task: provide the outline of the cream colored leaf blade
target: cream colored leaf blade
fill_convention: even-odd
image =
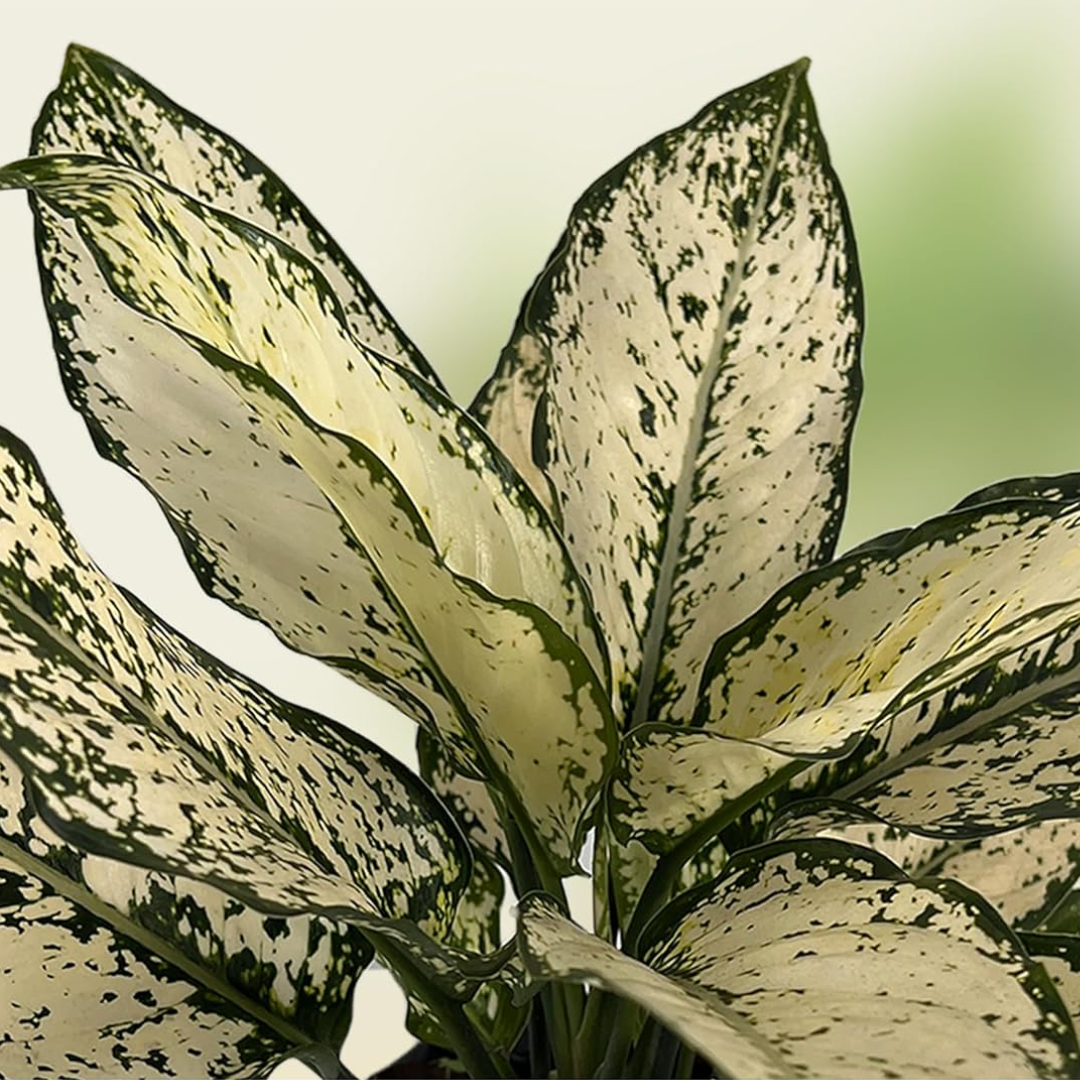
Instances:
[[[468,777],[456,768],[449,752],[435,735],[423,727],[418,727],[416,741],[419,772],[425,782],[445,804],[471,844],[502,867],[510,868],[511,858],[498,811],[486,782]]]
[[[53,1075],[77,1078],[132,1074],[147,1077],[185,1076],[230,1077],[267,1077],[275,1066],[303,1045],[302,1037],[290,1039],[288,1027],[251,1014],[190,977],[183,967],[164,959],[140,940],[120,930],[90,905],[82,906],[47,870],[35,872],[34,861],[9,851],[0,839],[0,997],[7,1020],[0,1046],[0,1074],[11,1077]]]
[[[179,956],[189,976],[250,1012],[265,1011],[308,1039],[338,1050],[348,1030],[354,984],[371,956],[371,949],[357,927],[307,915],[287,917],[269,916],[202,882],[89,854],[63,841],[37,814],[26,781],[8,757],[0,752],[0,838],[8,855],[51,876],[55,884],[91,904],[99,917],[135,933],[156,956]],[[30,977],[32,971],[17,967],[12,974],[19,983]]]
[[[448,924],[469,867],[468,851],[444,809],[409,771],[359,736],[275,698],[202,654],[107,581],[74,543],[26,448],[6,434],[0,441],[0,678],[0,747],[25,778],[35,811],[50,829],[79,850],[165,875],[198,879],[263,914],[316,916],[353,923],[376,942],[392,937],[434,982],[466,997],[475,987],[468,957],[446,951],[415,924],[438,931]],[[363,951],[353,944],[353,960],[361,963]]]
[[[789,577],[832,556],[846,491],[847,447],[861,385],[857,367],[862,305],[855,254],[842,195],[832,171],[800,62],[715,101],[686,124],[648,143],[595,183],[576,204],[563,238],[528,297],[498,371],[474,407],[523,458],[533,440],[573,556],[588,580],[600,621],[611,643],[616,698],[632,721],[688,721],[704,657],[718,634],[740,622]],[[543,403],[534,425],[528,418],[535,401]]]
[[[542,508],[480,427],[426,380],[354,342],[341,327],[339,302],[316,267],[293,249],[240,219],[221,213],[137,171],[96,158],[57,156],[25,160],[0,170],[0,187],[27,187],[69,222],[58,260],[77,259],[82,243],[102,271],[88,286],[70,278],[46,302],[52,318],[62,326],[73,322],[72,304],[86,294],[92,303],[108,303],[103,291],[178,335],[207,345],[251,370],[264,372],[318,424],[356,439],[394,472],[451,568],[500,596],[535,603],[560,624],[601,672],[605,660],[587,598],[560,538]],[[176,360],[166,343],[158,364],[144,364],[105,401],[105,418],[115,422],[124,396],[155,389],[160,367]],[[216,410],[201,415],[213,445],[227,437]],[[123,347],[123,337],[97,317],[106,348]],[[98,353],[70,358],[98,374]],[[175,408],[169,430],[174,436],[182,411]],[[204,453],[204,447],[187,445],[179,453]]]
[[[112,290],[94,284],[95,303],[103,291],[126,298],[113,310],[140,308],[147,325],[165,329],[165,364],[142,364],[135,378],[155,382],[157,369],[173,370],[186,391],[225,396],[232,421],[279,471],[283,465],[312,486],[315,499],[338,516],[338,528],[366,563],[359,578],[392,609],[399,635],[423,660],[418,668],[443,701],[428,695],[432,722],[473,774],[507,766],[532,770],[531,782],[509,782],[526,800],[557,863],[569,873],[611,750],[612,732],[597,664],[603,659],[586,597],[546,515],[475,425],[430,387],[389,363],[375,359],[341,338],[331,298],[310,266],[269,238],[126,169],[91,159],[52,158],[26,162],[3,173],[9,183],[31,184],[40,197],[74,218]],[[203,504],[216,470],[232,471],[236,435],[218,429],[195,449],[178,447],[185,471],[194,456],[197,469],[178,488],[155,456],[150,485],[175,498],[174,521]],[[335,388],[312,383],[297,357],[314,346],[349,351],[357,382],[346,405]],[[511,669],[538,686],[529,721],[509,680]],[[122,424],[143,413],[101,395],[106,416]],[[241,545],[218,522],[216,535],[246,559],[253,546]],[[244,286],[260,299],[233,311],[227,301]],[[255,552],[278,532],[278,520],[256,532]],[[168,441],[184,413],[158,417]],[[543,745],[539,754],[510,745],[516,739]],[[208,427],[219,425],[220,409],[202,410]],[[325,425],[344,425],[368,441],[358,441]],[[363,640],[362,647],[381,635],[380,619]],[[494,753],[500,763],[478,761],[477,754]],[[310,537],[300,536],[295,546],[309,551]],[[476,723],[484,730],[478,737],[463,730]]]
[[[864,845],[882,853],[912,877],[932,876],[957,880],[988,900],[1009,924],[1020,930],[1040,930],[1070,894],[1080,875],[1080,820],[1041,820],[1012,830],[976,839],[958,841],[918,835],[883,821],[854,805],[828,800],[811,800],[797,803],[772,821],[770,839],[793,839],[810,836],[821,836]]]
[[[788,719],[807,712],[853,706],[868,695],[892,696],[914,687],[929,673],[949,664],[953,678],[961,664],[976,668],[983,648],[998,648],[1004,634],[1011,631],[1020,643],[1054,627],[1080,599],[1080,503],[1019,498],[957,511],[926,522],[887,546],[866,548],[797,578],[778,591],[753,617],[715,643],[706,667],[695,715],[696,724],[732,737],[764,738]]]
[[[22,710],[68,711],[77,703],[88,715],[104,709],[103,723],[132,722],[152,728],[153,736],[198,759],[278,831],[285,827],[324,866],[368,890],[369,905],[390,917],[411,916],[436,925],[449,917],[468,866],[459,835],[441,807],[411,773],[371,743],[334,722],[283,702],[202,652],[107,579],[78,546],[28,450],[9,433],[0,433],[0,596],[7,624],[19,637],[6,640],[2,663],[9,695],[20,694]],[[50,682],[49,663],[59,672],[78,671],[70,696]],[[86,691],[90,684],[99,689],[100,698]]]
[[[683,896],[651,922],[642,943],[644,961],[670,978],[689,981],[718,996],[781,1054],[789,1075],[852,1077],[927,1075],[950,1077],[1074,1075],[1080,1058],[1072,1023],[1050,980],[986,903],[965,887],[949,882],[911,880],[888,860],[862,847],[826,839],[763,846],[734,856],[719,880]]]
[[[73,45],[68,50],[60,82],[46,102],[34,128],[32,154],[93,154],[132,166],[190,194],[204,202],[242,218],[280,238],[317,265],[334,289],[350,332],[363,343],[407,365],[434,384],[441,385],[435,372],[393,319],[348,257],[283,181],[245,147],[173,101],[131,69],[85,46]]]

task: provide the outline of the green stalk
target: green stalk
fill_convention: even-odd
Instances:
[[[690,1046],[683,1044],[680,1048],[673,1072],[672,1073],[673,1080],[689,1080],[692,1074],[694,1065],[696,1058],[696,1053]]]
[[[574,1035],[582,1026],[584,1007],[584,991],[582,987],[565,983],[553,982],[545,984],[540,993],[549,1045],[558,1075],[565,1077],[578,1076],[577,1045]],[[530,842],[532,831],[523,831],[509,813],[503,816],[503,826],[511,856],[513,883],[519,897],[531,891],[540,890],[556,898],[566,911],[568,906],[562,882],[544,851]]]
[[[652,1069],[659,1042],[661,1027],[653,1017],[647,1017],[637,1040],[628,1064],[627,1075],[638,1078],[650,1078],[658,1076]]]
[[[407,954],[380,935],[372,933],[373,942],[377,942],[377,949],[383,959],[401,981],[405,989],[424,1003],[431,1011],[450,1041],[453,1050],[472,1077],[493,1080],[512,1080],[515,1074],[508,1061],[500,1054],[491,1052],[484,1044],[464,1011],[462,1004],[429,983]]]
[[[659,1034],[653,1057],[652,1067],[649,1076],[659,1078],[670,1078],[674,1077],[677,1064],[682,1045],[677,1037],[668,1028],[657,1025]]]
[[[594,1075],[599,1080],[615,1080],[619,1078],[634,1075],[627,1072],[627,1061],[635,1030],[638,1026],[639,1020],[638,1009],[626,999],[618,998],[611,1037],[604,1059]]]

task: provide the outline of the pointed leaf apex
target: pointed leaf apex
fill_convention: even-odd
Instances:
[[[32,187],[32,178],[29,166],[30,159],[21,159],[0,167],[0,190],[9,190]]]

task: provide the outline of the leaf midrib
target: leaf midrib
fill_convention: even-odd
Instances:
[[[85,887],[55,870],[46,863],[6,838],[0,835],[0,855],[10,860],[28,873],[41,879],[59,895],[87,911],[118,933],[130,938],[156,956],[177,968],[196,984],[223,998],[263,1025],[271,1028],[297,1048],[320,1045],[284,1018],[277,1016],[208,969],[194,962],[173,944],[153,933],[98,898]]]
[[[790,69],[788,86],[778,116],[769,158],[757,197],[738,247],[735,270],[723,297],[713,344],[699,383],[679,476],[674,491],[654,594],[642,647],[641,671],[630,727],[635,727],[648,721],[674,594],[676,569],[682,555],[683,536],[692,501],[698,451],[702,443],[713,390],[723,366],[724,347],[735,306],[741,293],[760,221],[768,203],[797,86],[805,66],[805,60]]]

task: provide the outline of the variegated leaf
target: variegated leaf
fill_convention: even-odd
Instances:
[[[495,372],[480,390],[470,407],[470,411],[475,415],[544,505],[557,514],[558,508],[544,473],[534,460],[533,449],[538,403],[543,390],[547,366],[546,352],[537,337],[524,329],[529,303],[528,296],[511,341],[502,352]]]
[[[1007,830],[1037,819],[1080,817],[1080,781],[1072,764],[1080,757],[1080,625],[1074,619],[1057,630],[1006,655],[924,702],[921,707],[904,710],[871,734],[870,745],[858,761],[825,768],[799,782],[804,791],[827,792],[838,799],[854,802],[885,820],[938,837],[964,837]]]
[[[859,803],[886,819],[938,835],[970,836],[1009,829],[1037,819],[1074,816],[1080,803],[1080,786],[1073,785],[1066,762],[1076,735],[1064,704],[1075,687],[1080,617],[1072,603],[1039,608],[925,671],[898,692],[868,692],[783,719],[775,728],[749,740],[712,732],[648,724],[626,738],[608,798],[614,830],[621,838],[637,837],[657,852],[690,847],[694,835],[706,839],[741,816],[737,847],[757,842],[776,810],[793,799],[825,795]],[[1019,730],[1025,736],[1010,743],[1008,759],[998,755],[992,776],[980,762]],[[931,801],[922,806],[913,784]]]
[[[312,261],[326,278],[340,302],[347,326],[356,339],[414,369],[435,385],[442,385],[426,360],[398,326],[350,260],[308,210],[278,176],[243,146],[176,103],[123,64],[85,47],[73,44],[68,50],[60,82],[46,102],[36,123],[32,143],[32,154],[76,153],[100,156],[139,169],[212,205],[246,220],[275,235]]]
[[[142,1076],[264,1077],[286,1057],[303,1057],[332,1076],[338,1071],[333,1055],[309,1046],[303,1033],[239,996],[228,984],[205,976],[183,956],[115,912],[103,907],[88,893],[0,840],[0,996],[5,1022],[0,1045],[0,1076],[106,1077],[127,1074]]]
[[[1056,629],[1080,596],[1080,503],[1020,498],[953,512],[907,532],[892,545],[868,548],[791,581],[748,621],[717,641],[709,659],[694,722],[728,736],[755,739],[765,738],[795,716],[823,712],[841,722],[850,714],[873,713],[907,689],[918,688],[928,697],[924,681],[947,664],[951,683],[957,672],[984,664],[988,653],[1001,652],[1002,634],[1011,634],[1017,646]]]
[[[780,805],[799,794],[831,795],[859,803],[898,823],[960,836],[1008,829],[1038,818],[1073,815],[1068,770],[1040,771],[1041,763],[1069,754],[1068,687],[1076,679],[1074,639],[1080,631],[1080,573],[1075,572],[1080,507],[1076,502],[1022,498],[959,510],[881,544],[872,544],[792,582],[741,627],[719,640],[713,652],[696,717],[697,731],[650,724],[628,739],[611,798],[616,829],[665,850],[692,828],[709,833],[788,780],[795,790],[777,796]],[[957,768],[962,754],[994,756],[994,741],[1020,730],[1009,774],[1014,780],[1038,771],[1038,783],[1011,786],[1003,768],[982,788],[980,771],[936,770],[935,805],[885,808],[883,791],[872,804],[864,795],[872,783],[895,774],[914,781],[923,756],[950,753]],[[823,761],[801,777],[790,779],[817,758]],[[858,743],[872,741],[852,756]]]
[[[292,1047],[311,1041],[337,1051],[349,1028],[353,985],[372,952],[357,927],[305,915],[289,917],[267,916],[202,882],[158,872],[88,854],[64,842],[34,811],[26,782],[7,757],[0,752],[0,856],[35,879],[52,879],[60,893],[93,910],[106,930],[128,927],[156,957],[181,956],[185,973],[197,984],[227,998],[258,1027],[268,1015],[270,1027]],[[42,1065],[56,1047],[33,1028],[30,1045],[6,1047],[8,1053],[25,1053]],[[23,955],[7,973],[23,996],[40,965]],[[92,1008],[109,1003],[73,979],[68,1007]],[[161,1042],[163,1028],[156,1029],[157,1043],[141,1035],[146,1050],[159,1056],[169,1045]],[[149,986],[128,981],[128,992],[144,996]],[[0,1043],[0,1075],[13,1075],[6,1067],[4,1044]],[[8,933],[21,916],[17,911],[8,911]],[[84,1028],[78,1036],[88,1048],[95,1042]],[[41,938],[40,947],[55,951],[58,943]],[[13,1074],[26,1075],[25,1061]],[[19,949],[12,947],[7,956],[19,957]]]
[[[443,747],[439,739],[423,727],[418,727],[416,739],[417,752],[420,775],[448,808],[472,845],[503,867],[510,868],[510,857],[498,810],[493,801],[490,789],[484,781],[472,779],[457,769],[450,755]]]
[[[612,831],[624,843],[641,843],[657,854],[672,850],[688,832],[701,828],[716,832],[711,822],[726,811],[727,820],[736,816],[760,796],[770,783],[781,781],[806,764],[753,743],[674,726],[650,724],[637,728],[624,739],[607,797]]]
[[[624,931],[627,926],[643,890],[656,866],[656,856],[636,840],[621,842],[611,829],[609,821],[605,821],[598,827],[595,845],[593,895],[594,925],[598,933],[609,940],[617,940],[612,930]]]
[[[933,876],[958,880],[991,902],[1007,922],[1023,931],[1041,929],[1069,895],[1080,876],[1080,820],[1044,820],[1006,832],[974,840],[953,841],[921,836],[877,819],[851,804],[813,800],[795,805],[776,819],[769,833],[775,839],[823,836],[865,845],[883,854],[913,877]]]
[[[428,937],[408,917],[437,932],[448,924],[468,868],[467,849],[443,808],[408,770],[349,730],[279,701],[205,656],[106,580],[71,540],[26,448],[4,435],[0,453],[0,746],[25,777],[35,810],[49,827],[80,849],[158,872],[203,881],[263,914],[318,916],[357,924],[394,966],[402,952],[429,983],[465,1001],[504,958],[471,958]],[[121,888],[120,898],[148,913],[140,898]]]
[[[1030,959],[999,917],[975,894],[955,882],[910,879],[887,859],[867,849],[830,840],[811,840],[796,844],[772,844],[736,855],[718,881],[681,897],[651,923],[642,942],[642,960],[669,978],[692,983],[722,1001],[782,1056],[784,1075],[848,1077],[906,1076],[977,1077],[985,1076],[1066,1077],[1075,1075],[1080,1059],[1072,1023],[1046,973]]]
[[[86,312],[87,332],[105,335],[95,348],[67,348],[99,371],[155,325],[159,335],[131,378],[161,398],[183,383],[182,401],[198,392],[207,433],[179,479],[163,466],[190,436],[189,417],[171,400],[157,432],[135,444],[154,464],[143,477],[182,521],[194,506],[221,504],[206,493],[226,474],[225,492],[250,482],[229,453],[239,436],[220,427],[223,413],[251,438],[240,442],[303,486],[296,494],[337,519],[336,528],[360,555],[361,583],[395,614],[398,630],[444,701],[427,700],[443,735],[463,759],[502,782],[508,798],[519,798],[561,870],[569,873],[612,748],[605,686],[595,673],[602,658],[586,597],[547,516],[474,424],[422,379],[361,349],[343,334],[330,292],[312,265],[277,241],[126,168],[91,159],[34,159],[0,173],[0,183],[28,185],[53,209],[78,221],[75,230],[94,251],[102,272],[88,291],[53,292],[54,312],[77,338],[83,324],[80,303],[108,307],[107,322]],[[282,517],[267,518],[268,497],[262,486],[254,521],[231,509],[212,515],[207,563],[231,551],[260,588],[272,581],[287,608],[310,588],[281,583],[273,571],[283,532],[289,560],[314,558],[311,575],[324,574],[322,589],[339,590],[322,552],[311,554],[311,536],[282,530]],[[94,415],[122,425],[148,412],[119,401],[111,391],[94,401]],[[339,381],[302,363],[311,348],[341,356],[350,378]],[[369,609],[356,654],[383,637],[383,622]],[[115,318],[139,309],[139,333],[120,334]],[[524,676],[537,689],[524,704],[516,686]],[[251,533],[251,542],[236,546],[235,530]],[[243,292],[244,303],[233,309],[228,299]]]
[[[785,1077],[793,1075],[781,1053],[715,994],[705,994],[690,982],[669,978],[634,959],[565,918],[551,900],[537,893],[524,898],[519,908],[519,942],[526,966],[533,978],[587,984],[624,997],[650,1012],[695,1050],[709,1059],[720,1076]]]
[[[1039,609],[994,632],[971,647],[932,666],[897,691],[868,692],[816,708],[783,716],[775,727],[749,738],[730,737],[717,731],[658,724],[641,725],[624,738],[608,798],[613,829],[624,841],[635,837],[657,852],[692,846],[688,833],[696,833],[705,839],[753,807],[760,825],[768,822],[769,813],[758,813],[769,793],[790,783],[793,789],[800,786],[799,775],[816,761],[824,761],[814,776],[847,775],[847,761],[871,731],[891,716],[914,715],[920,703],[963,691],[975,677],[985,682],[987,670],[1004,659],[1022,655],[1023,643],[1034,637],[1036,642],[1049,640],[1080,620],[1080,605],[1073,603]],[[854,773],[865,767],[865,753],[854,758]],[[1044,666],[1043,677],[1053,674],[1050,665]]]
[[[278,836],[288,833],[318,864],[368,892],[367,906],[390,917],[412,917],[437,930],[449,921],[469,865],[457,831],[441,806],[407,769],[370,742],[332,721],[283,702],[206,655],[107,579],[75,542],[28,449],[10,434],[0,431],[0,598],[6,630],[0,662],[5,679],[0,706],[9,724],[39,724],[45,712],[71,713],[76,702],[87,715],[102,713],[102,724],[140,724],[154,743],[199,760]],[[66,747],[45,728],[39,753],[62,758]],[[50,779],[29,756],[38,780]],[[103,733],[86,730],[85,737],[103,741]],[[58,680],[67,672],[74,672],[70,686]],[[119,748],[105,759],[120,764]]]
[[[693,706],[702,662],[717,635],[740,622],[792,574],[830,558],[839,528],[846,488],[847,447],[859,392],[860,287],[847,212],[822,139],[801,62],[718,99],[685,125],[652,140],[592,186],[574,208],[567,231],[530,294],[494,379],[475,406],[521,465],[531,433],[530,409],[541,387],[535,437],[572,553],[588,580],[601,623],[613,649],[613,676],[623,713],[634,720],[685,722]]]
[[[1080,938],[1072,935],[1044,933],[1022,933],[1021,939],[1030,956],[1040,962],[1050,975],[1075,1024],[1080,1024]]]

